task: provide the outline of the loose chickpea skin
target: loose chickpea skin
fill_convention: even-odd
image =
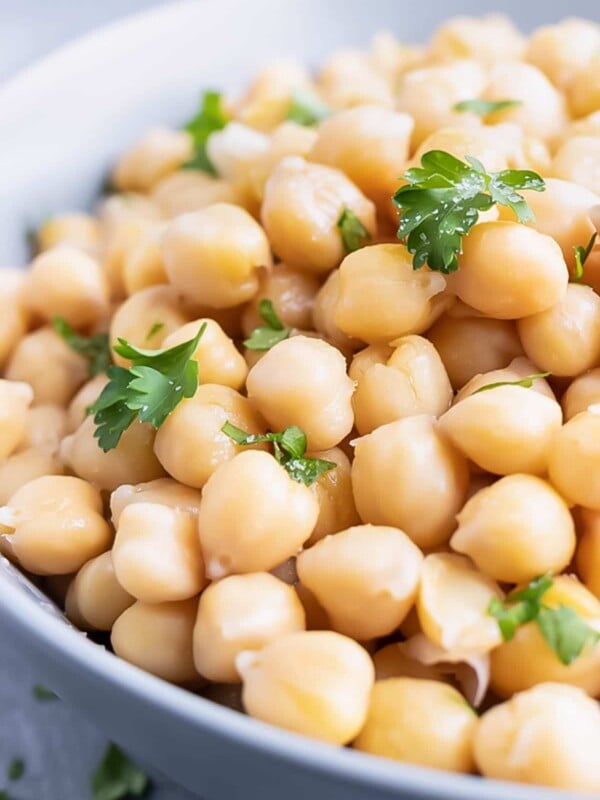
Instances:
[[[427,339],[415,335],[403,337],[393,342],[394,349],[379,345],[373,345],[354,356],[348,375],[357,382],[352,401],[356,428],[360,434],[370,433],[377,427],[407,416],[422,414],[440,415],[450,406],[453,394],[451,385],[443,364],[435,348]],[[366,369],[361,369],[364,360]]]
[[[422,559],[420,551],[402,530],[380,526],[360,525],[327,537],[299,555],[297,561],[298,577],[315,596],[328,615],[334,630],[360,640],[367,640],[389,634],[396,629],[407,615],[416,598]]]
[[[4,267],[0,272],[0,368],[3,368],[10,358],[18,343],[26,333],[29,321],[29,316],[23,301],[23,288],[25,281],[24,271],[20,269]]]
[[[374,676],[374,669],[368,653],[353,640],[332,631],[293,632],[280,637],[257,652],[240,653],[235,663],[243,681],[243,702],[245,709],[250,716],[329,743],[343,745],[353,740],[365,723]]]
[[[129,484],[122,484],[111,494],[110,505],[112,524],[118,527],[120,516],[124,509],[130,505],[140,503],[146,503],[157,504],[186,512],[196,518],[199,510],[201,496],[200,492],[190,487],[185,486],[170,478],[160,478],[155,480],[135,485]]]
[[[31,386],[26,383],[0,379],[0,459],[5,458],[15,451],[23,440],[27,432],[28,416],[28,410],[33,400],[33,391]]]
[[[351,396],[355,386],[346,373],[346,364],[344,358],[336,348],[321,340],[302,336],[297,336],[278,343],[250,370],[247,380],[247,395],[274,430],[279,430],[291,425],[298,425],[306,433],[309,450],[324,450],[335,446],[351,431],[353,424]]]
[[[199,683],[200,678],[194,665],[192,639],[198,603],[196,597],[181,601],[156,604],[150,604],[137,601],[120,615],[114,624],[111,635],[111,643],[116,655],[158,677],[176,684]]]
[[[477,724],[477,715],[456,689],[441,682],[411,678],[392,678],[375,682],[366,723],[354,743],[355,749],[375,755],[432,768],[467,773],[473,770],[473,741]]]
[[[37,575],[55,575],[75,572],[91,558],[105,551],[111,545],[112,533],[102,514],[102,500],[99,492],[87,482],[79,478],[67,476],[44,476],[31,481],[20,487],[0,511],[0,532],[9,538],[14,555],[23,568]]]
[[[468,485],[468,468],[465,460],[438,430],[434,419],[426,414],[407,418],[382,426],[356,442],[355,457],[352,467],[352,482],[356,507],[363,522],[397,527],[405,531],[420,548],[425,550],[443,545],[449,538],[455,526],[455,516],[463,504]]]
[[[580,413],[587,410],[590,406],[600,403],[600,368],[595,368],[576,378],[568,387],[561,400],[565,421],[568,421]]]
[[[311,535],[318,518],[319,506],[317,499],[308,487],[293,480],[271,455],[257,450],[241,453],[219,467],[206,482],[198,518],[200,541],[206,564],[206,573],[209,578],[216,579],[232,573],[244,573],[269,570],[294,555]]]
[[[100,244],[100,227],[98,221],[93,216],[78,212],[72,212],[52,217],[43,222],[36,234],[38,252],[43,252],[60,245],[68,245],[91,255],[97,255]]]
[[[600,475],[598,471],[600,463],[600,416],[592,405],[592,410],[583,411],[570,419],[555,436],[551,445],[548,470],[551,482],[569,502],[600,511]]]
[[[600,196],[600,138],[596,136],[575,136],[564,143],[555,154],[550,168],[551,174],[558,178],[577,183]]]
[[[340,170],[319,164],[309,163],[300,157],[285,157],[271,174],[266,184],[261,211],[261,219],[274,251],[286,264],[317,273],[326,273],[340,264],[344,256],[343,240],[337,224],[344,207],[350,209],[360,220],[372,237],[377,231],[374,205]]]
[[[549,484],[536,476],[515,474],[503,478],[478,492],[467,502],[457,516],[458,528],[450,541],[451,548],[468,555],[485,574],[497,580],[514,583],[528,581],[545,572],[560,572],[570,561],[575,549],[574,523],[565,502]]]
[[[548,786],[573,791],[600,792],[600,766],[597,756],[597,743],[600,736],[600,711],[597,704],[578,688],[552,683],[543,683],[517,695],[509,701],[489,710],[483,715],[475,734],[475,759],[480,772],[486,777]]]
[[[226,577],[208,587],[201,596],[194,631],[194,660],[199,673],[210,680],[225,683],[238,683],[241,679],[236,666],[236,657],[244,651],[257,651],[285,634],[305,630],[305,616],[303,607],[294,589],[268,573],[253,573]]]
[[[280,262],[270,272],[261,274],[257,293],[245,308],[242,314],[242,324],[244,335],[249,336],[255,328],[262,326],[264,322],[259,314],[259,303],[265,299],[271,300],[279,318],[286,327],[302,330],[312,329],[312,313],[315,300],[320,284],[316,276]]]
[[[335,463],[335,467],[321,474],[310,487],[319,502],[319,516],[310,538],[304,546],[309,547],[329,535],[358,524],[360,520],[356,509],[352,492],[351,473],[351,462],[341,448],[334,448],[316,453],[308,453],[309,457],[322,459]]]
[[[83,629],[110,631],[120,615],[135,602],[135,598],[128,593],[117,580],[114,569],[111,552],[107,551],[84,564],[78,572],[68,589],[65,602],[66,613],[69,619]]]
[[[148,133],[130,150],[121,157],[112,173],[112,180],[119,191],[135,191],[148,192],[161,179],[178,169],[193,156],[193,140],[187,132],[164,129],[156,129]]]

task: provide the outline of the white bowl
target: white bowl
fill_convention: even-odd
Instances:
[[[313,65],[332,48],[365,43],[376,30],[389,27],[407,41],[423,39],[446,15],[492,11],[495,4],[480,0],[403,2],[399,0],[272,0],[206,0],[169,6],[125,20],[82,39],[32,67],[0,91],[0,266],[25,263],[25,230],[54,211],[87,207],[93,200],[115,154],[154,123],[178,123],[191,114],[203,87],[227,87],[244,82],[259,65],[277,56],[296,56]],[[38,663],[50,686],[94,721],[106,735],[207,800],[246,798],[301,800],[392,800],[550,800],[566,794],[416,768],[317,743],[262,724],[163,682],[114,657],[70,627],[37,590],[0,557],[0,624],[3,646],[14,641]],[[500,6],[525,27],[558,18],[563,11],[536,0],[504,2]],[[569,2],[568,12],[599,19],[597,0]]]

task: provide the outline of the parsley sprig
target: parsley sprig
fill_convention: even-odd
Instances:
[[[90,377],[105,372],[112,362],[109,347],[109,338],[107,333],[101,333],[88,337],[78,334],[61,316],[55,316],[52,322],[55,331],[63,338],[70,348],[87,359]]]
[[[600,634],[592,628],[571,608],[562,604],[553,609],[542,602],[543,597],[553,584],[553,578],[548,574],[534,579],[523,589],[508,595],[504,602],[496,597],[492,599],[488,607],[488,613],[496,619],[504,641],[511,640],[520,626],[535,621],[545,641],[564,665],[569,665],[579,657],[587,645],[593,645],[600,641]]]
[[[473,392],[475,394],[485,391],[504,386],[518,386],[526,388],[531,388],[535,380],[544,379],[550,376],[551,372],[543,372],[541,373],[535,373],[524,377],[524,378],[512,381],[499,381],[484,385]]]
[[[150,786],[150,781],[147,775],[130,760],[116,745],[111,743],[108,748],[102,760],[93,774],[91,780],[92,796],[93,800],[123,800],[134,797],[143,797]]]
[[[471,112],[481,116],[485,116],[500,112],[509,108],[516,107],[522,105],[522,100],[506,99],[497,101],[480,99],[469,99],[457,103],[453,106],[453,110],[460,112]]]
[[[223,107],[222,96],[218,91],[207,91],[203,94],[199,112],[183,127],[193,138],[195,151],[193,157],[183,165],[185,169],[191,169],[200,170],[214,176],[218,174],[208,156],[206,148],[207,140],[211,134],[224,128],[230,120]]]
[[[466,155],[467,164],[445,151],[433,150],[421,156],[421,167],[409,169],[404,176],[408,183],[400,188],[393,197],[394,202],[401,212],[398,235],[413,256],[413,268],[418,269],[427,263],[432,270],[448,273],[458,270],[458,255],[462,248],[462,238],[476,224],[480,212],[487,210],[497,203],[511,208],[521,223],[535,219],[531,210],[517,190],[543,191],[545,187],[543,179],[533,171],[507,169],[496,173],[488,173],[479,160]]]
[[[337,222],[337,226],[340,231],[345,251],[349,253],[353,252],[361,248],[373,238],[361,221],[353,211],[347,207],[344,207]]]
[[[581,245],[574,247],[575,255],[575,272],[573,278],[573,282],[581,282],[583,278],[585,263],[591,252],[595,244],[598,234],[596,231],[590,239],[585,247]]]
[[[286,339],[290,336],[292,329],[284,326],[275,309],[273,303],[270,299],[262,299],[259,305],[259,314],[265,325],[257,328],[252,331],[250,337],[244,341],[245,347],[251,350],[262,351],[268,350],[278,343]]]
[[[304,126],[313,126],[331,114],[331,110],[314,94],[304,89],[295,89],[292,93],[292,97],[290,105],[286,115],[286,119],[297,123]]]
[[[250,434],[226,421],[221,430],[241,447],[269,441],[273,446],[275,459],[288,473],[293,480],[308,486],[315,482],[320,475],[336,467],[336,463],[325,460],[305,457],[307,442],[305,433],[298,426],[289,426],[279,433],[256,434]]]
[[[121,338],[113,348],[121,356],[131,360],[132,367],[110,366],[107,372],[109,381],[96,401],[89,408],[97,427],[94,435],[105,452],[116,447],[123,433],[137,418],[143,422],[148,422],[155,428],[159,428],[168,416],[183,399],[193,396],[198,384],[198,362],[192,358],[207,326],[204,322],[193,339],[170,348],[155,350],[140,349]]]

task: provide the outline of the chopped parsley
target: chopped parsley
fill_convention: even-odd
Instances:
[[[522,100],[507,99],[495,101],[480,99],[471,99],[456,103],[452,109],[459,112],[471,112],[481,116],[485,116],[500,112],[509,108],[516,107],[522,105]]]
[[[259,305],[259,314],[265,324],[257,328],[252,331],[249,338],[244,341],[245,347],[251,350],[264,351],[268,350],[278,343],[290,337],[291,329],[284,326],[276,312],[273,303],[270,299],[262,299]]]
[[[122,800],[126,798],[143,797],[150,786],[150,781],[146,773],[136,766],[119,747],[111,742],[104,756],[91,778],[92,800]]]
[[[529,375],[521,379],[510,381],[502,381],[490,383],[483,386],[474,391],[473,394],[476,394],[485,391],[504,386],[518,386],[526,388],[531,388],[535,380],[546,378],[550,376],[551,372],[545,372],[541,373],[537,373]]]
[[[286,115],[286,119],[297,123],[304,126],[311,126],[315,125],[330,115],[331,111],[319,98],[312,93],[304,89],[295,89],[292,93],[292,97],[290,105]]]
[[[361,221],[351,209],[344,207],[337,222],[337,226],[341,232],[341,236],[346,253],[351,253],[361,248],[373,238]]]
[[[87,337],[76,333],[70,325],[61,316],[55,316],[52,322],[54,329],[75,352],[87,359],[90,377],[106,372],[112,362],[109,347],[109,338],[107,333],[100,333]]]
[[[224,128],[228,124],[229,119],[223,107],[222,95],[215,91],[206,91],[202,97],[200,110],[183,128],[192,135],[194,146],[194,156],[184,164],[184,168],[203,171],[213,176],[217,176],[217,171],[208,156],[206,148],[207,140],[211,134]]]

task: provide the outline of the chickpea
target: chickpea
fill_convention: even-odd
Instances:
[[[28,423],[29,407],[33,400],[33,389],[28,383],[0,379],[0,459],[5,458],[17,449],[26,436]]]
[[[473,741],[477,724],[477,716],[461,694],[454,688],[438,681],[409,678],[391,678],[375,682],[366,722],[354,744],[355,749],[375,755],[432,768],[467,773],[473,771]]]
[[[410,166],[420,166],[421,157],[426,153],[432,150],[443,150],[464,161],[467,155],[472,155],[482,162],[488,171],[500,171],[508,167],[508,156],[509,150],[506,133],[500,137],[496,128],[479,126],[458,126],[455,122],[454,126],[444,126],[432,132],[420,145],[410,162]],[[493,208],[483,214],[498,213]],[[459,112],[464,116],[468,117],[469,113]]]
[[[340,171],[331,167],[307,162],[300,157],[285,157],[272,172],[265,186],[264,197],[261,209],[261,219],[272,246],[280,258],[289,265],[315,273],[326,273],[340,264],[344,256],[343,240],[337,224],[344,207],[350,209],[360,220],[372,237],[376,234],[375,207],[352,182]]]
[[[528,42],[525,59],[542,70],[555,86],[564,90],[568,88],[578,71],[586,67],[600,48],[600,30],[597,25],[577,18],[568,18],[555,25],[543,26],[534,31]]]
[[[197,170],[183,170],[171,174],[160,180],[154,187],[151,194],[151,199],[167,219],[172,219],[186,213],[195,212],[216,203],[236,203],[238,199],[235,189],[229,182],[220,178],[213,177]]]
[[[25,282],[25,273],[22,269],[4,267],[0,272],[0,368],[4,368],[6,363],[22,338],[26,334],[29,316],[23,301],[23,289]]]
[[[115,574],[111,552],[107,551],[84,564],[70,585],[66,597],[66,613],[70,620],[83,629],[110,631],[119,616],[135,602],[135,598],[128,594],[118,581]]]
[[[412,258],[403,244],[382,244],[364,248],[346,256],[339,270],[339,288],[333,314],[333,322],[344,334],[372,344],[388,343],[404,335],[424,332],[433,322],[432,315],[437,304],[443,301],[442,293],[446,287],[446,280],[441,273],[424,268],[417,271],[413,270]],[[372,313],[372,308],[377,308],[377,314]]]
[[[179,169],[184,163],[193,157],[193,140],[188,132],[163,129],[157,129],[149,132],[131,149],[120,158],[113,172],[112,179],[118,191],[150,191],[159,180]]]
[[[394,88],[404,72],[415,67],[424,62],[425,56],[425,47],[413,45],[407,46],[396,38],[394,34],[386,29],[375,34],[371,41],[370,54],[370,62],[377,71],[385,76]]]
[[[164,225],[158,224],[141,233],[138,241],[123,255],[122,279],[125,293],[129,296],[149,287],[167,284],[168,280],[160,248],[160,242],[164,229]]]
[[[519,694],[510,700],[487,711],[480,720],[475,734],[474,751],[478,769],[486,777],[504,780],[513,780],[575,791],[598,792],[600,788],[600,767],[597,757],[597,742],[600,735],[600,711],[597,704],[578,688],[552,683],[544,683]]]
[[[11,546],[15,556],[24,569],[38,575],[65,574],[75,572],[87,561],[110,547],[112,536],[110,529],[102,515],[102,500],[99,492],[85,481],[75,477],[56,475],[40,477],[21,486],[10,498],[7,505],[0,509],[0,532],[9,536]]]
[[[199,673],[213,681],[228,683],[237,683],[241,680],[236,665],[236,657],[244,651],[258,651],[282,635],[304,630],[305,622],[304,610],[293,588],[267,573],[253,573],[229,576],[209,586],[201,596],[194,631],[194,660]]]
[[[597,111],[600,107],[600,82],[598,69],[600,60],[596,50],[596,57],[576,73],[569,88],[568,95],[569,104],[571,111],[575,117],[579,118]]]
[[[246,182],[249,168],[257,160],[266,153],[269,147],[269,137],[242,123],[233,121],[227,124],[223,129],[213,132],[208,138],[206,145],[207,155],[219,175],[235,184]]]
[[[564,130],[561,136],[557,141],[557,147],[563,144],[569,139],[576,136],[600,136],[600,110],[591,113],[586,116],[571,122]]]
[[[316,525],[306,546],[311,546],[327,536],[350,527],[359,523],[360,519],[356,510],[352,490],[350,461],[341,448],[334,448],[329,450],[308,454],[312,457],[323,459],[335,463],[335,467],[321,474],[310,487],[319,502],[319,515]]]
[[[515,474],[503,478],[474,495],[465,505],[457,516],[459,527],[449,543],[453,549],[470,557],[481,571],[496,580],[514,583],[528,581],[545,572],[559,572],[569,563],[575,549],[574,524],[566,504],[548,483],[537,477],[521,474]]]
[[[575,136],[564,143],[556,152],[551,167],[551,174],[558,178],[577,183],[600,196],[600,137],[594,136]]]
[[[169,223],[163,237],[161,249],[169,280],[178,292],[182,294],[189,303],[203,304],[219,308],[228,308],[250,300],[258,289],[258,269],[262,268],[271,269],[272,258],[268,239],[260,226],[243,208],[225,203],[217,203],[198,211],[181,216]]]
[[[46,251],[61,245],[68,245],[91,255],[97,254],[100,242],[100,229],[98,221],[91,215],[78,212],[72,212],[59,215],[48,219],[42,224],[37,233],[37,245],[40,252]]]
[[[350,354],[362,347],[361,342],[348,336],[339,329],[334,321],[335,308],[338,301],[340,280],[340,270],[336,269],[330,274],[316,295],[313,310],[313,326],[319,334],[336,347],[344,354]]]
[[[482,17],[472,17],[460,16],[452,18],[437,29],[432,39],[430,53],[433,58],[452,63],[453,58],[472,58],[489,66],[497,61],[510,60],[519,61],[522,57],[525,45],[524,38],[508,18],[500,14],[487,14]]]
[[[309,488],[291,479],[283,468],[266,452],[248,451],[241,453],[219,467],[208,480],[204,488],[198,519],[200,541],[206,564],[206,573],[209,578],[216,579],[232,573],[243,573],[269,570],[296,553],[311,534],[317,521],[319,510],[318,501]]]
[[[67,410],[67,432],[72,433],[76,431],[84,421],[88,415],[87,410],[95,401],[99,396],[108,381],[106,374],[98,374],[92,378],[82,386],[72,399]]]
[[[111,493],[110,503],[111,517],[113,524],[118,527],[120,516],[124,509],[130,505],[140,503],[160,504],[177,510],[186,512],[196,518],[199,510],[201,494],[197,490],[181,484],[169,478],[160,478],[155,480],[135,485],[123,484]]]
[[[201,488],[218,467],[230,460],[243,449],[222,431],[223,425],[228,421],[245,431],[256,434],[265,433],[264,422],[255,410],[251,402],[229,387],[210,384],[199,385],[194,397],[182,401],[167,418],[157,433],[154,447],[156,456],[167,472],[178,481],[192,487]]]
[[[377,427],[407,416],[422,414],[440,415],[449,407],[453,396],[452,388],[442,361],[435,348],[427,339],[413,335],[400,338],[393,343],[394,349],[379,345],[372,345],[366,350],[375,351],[372,363],[363,371],[359,367],[362,352],[355,356],[349,371],[350,377],[357,382],[352,401],[355,417],[355,425],[360,434],[370,433]]]
[[[356,507],[363,522],[397,527],[405,531],[420,548],[425,550],[442,545],[448,540],[455,526],[454,517],[462,506],[468,486],[468,468],[464,459],[438,430],[434,419],[426,415],[405,418],[381,427],[356,442],[355,457],[352,467],[352,482]]]
[[[282,122],[285,118],[291,102],[293,91],[299,89],[311,91],[311,81],[309,73],[303,65],[292,59],[280,59],[269,64],[259,71],[253,80],[245,96],[240,100],[235,109],[235,115],[238,120],[260,131],[269,131]]]
[[[54,405],[40,405],[27,410],[26,427],[24,435],[19,444],[19,451],[30,449],[39,449],[52,453],[56,453],[62,439],[67,433],[67,413],[64,408]]]
[[[455,405],[482,388],[492,383],[514,381],[520,380],[536,373],[537,366],[525,357],[520,356],[515,358],[504,368],[473,376],[458,392],[454,401]],[[538,393],[554,401],[556,398],[551,388],[546,380],[542,378],[537,378],[532,381],[531,391]]]
[[[328,615],[333,628],[339,632],[360,640],[367,640],[387,635],[395,630],[407,615],[416,598],[423,555],[402,530],[383,526],[359,525],[327,537],[299,555],[297,561],[298,574],[301,581],[315,596]]]
[[[153,502],[140,502],[127,505],[121,512],[112,552],[115,574],[120,585],[135,598],[147,603],[161,603],[187,599],[196,595],[205,587],[204,566],[197,533],[196,520],[194,516],[182,510]]]
[[[561,400],[565,421],[568,421],[578,414],[586,410],[592,405],[600,403],[600,368],[595,368],[576,378],[568,387]]]
[[[575,561],[578,573],[587,589],[600,599],[600,515],[597,511],[586,509],[579,509],[579,516],[580,524],[578,528],[579,537],[578,541]]]
[[[302,336],[297,336],[282,341],[269,350],[259,362],[250,370],[247,380],[248,396],[275,431],[296,424],[306,433],[309,450],[324,450],[335,446],[352,430],[353,416],[351,401],[354,385],[346,373],[346,361],[337,349],[321,340]]]
[[[86,379],[88,374],[88,364],[86,359],[74,351],[52,327],[45,326],[23,337],[14,350],[6,368],[5,377],[11,381],[23,381],[30,385],[34,393],[34,405],[49,404],[66,406]]]
[[[499,319],[513,319],[528,316],[552,308],[561,300],[565,293],[568,282],[568,271],[559,246],[551,237],[516,222],[498,221],[478,223],[463,240],[463,251],[459,258],[459,270],[453,275],[452,287],[464,302],[487,315]]]
[[[259,314],[259,307],[261,300],[270,299],[280,319],[285,326],[296,329],[312,329],[312,313],[316,295],[319,290],[319,282],[316,276],[281,263],[274,267],[271,271],[260,276],[258,292],[252,299],[245,308],[242,315],[242,325],[245,336],[249,336],[255,328],[262,326],[264,322]]]
[[[12,495],[23,485],[37,478],[47,475],[62,475],[64,471],[64,466],[55,453],[48,449],[31,447],[19,450],[0,462],[0,504],[7,504]]]
[[[327,104],[336,109],[344,109],[363,104],[373,104],[390,108],[394,107],[394,97],[389,79],[371,64],[366,54],[353,50],[344,50],[335,53],[326,60],[321,69],[318,76],[318,86]]]
[[[448,684],[449,678],[443,675],[439,667],[426,665],[408,656],[402,648],[402,643],[395,642],[385,646],[373,655],[377,683],[392,678],[412,678],[428,680],[438,680]]]
[[[196,597],[181,601],[157,604],[150,604],[137,601],[120,615],[112,627],[111,641],[115,654],[119,657],[162,679],[179,684],[196,683],[200,680],[193,661],[192,637],[198,602]]]
[[[569,420],[555,436],[550,449],[548,471],[551,482],[569,502],[600,511],[600,477],[598,470],[600,459],[600,415],[588,409],[580,413]]]
[[[264,195],[264,187],[270,175],[281,160],[288,156],[300,156],[307,159],[319,133],[314,128],[298,124],[292,121],[286,121],[277,126],[271,135],[268,146],[264,153],[249,165],[249,187],[252,192],[254,202],[262,202]]]
[[[136,421],[124,432],[117,446],[107,452],[103,452],[94,436],[95,424],[92,416],[88,416],[75,432],[66,437],[62,442],[60,449],[60,458],[73,472],[103,490],[112,491],[122,484],[129,482],[139,483],[152,480],[163,476],[164,472],[153,451],[155,432],[149,424]]]
[[[243,682],[243,703],[248,715],[278,726],[329,743],[343,745],[354,739],[365,723],[374,676],[374,669],[368,653],[351,639],[330,631],[301,631],[281,636],[259,651],[240,654],[235,662]]]

